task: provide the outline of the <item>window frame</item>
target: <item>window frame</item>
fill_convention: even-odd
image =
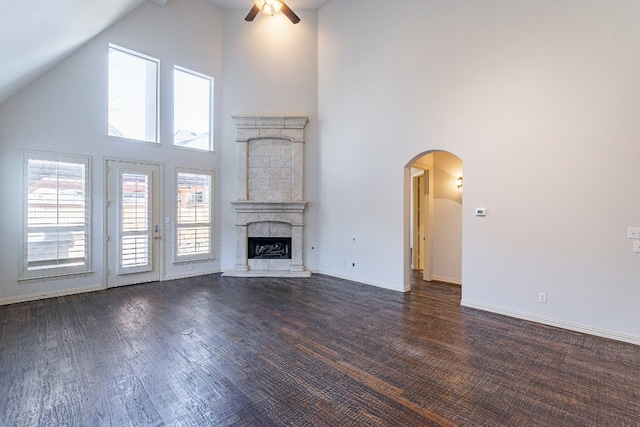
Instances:
[[[110,113],[110,98],[109,94],[110,90],[110,62],[108,57],[107,60],[107,136],[118,140],[131,142],[146,143],[157,145],[161,145],[160,130],[160,71],[160,60],[157,58],[123,47],[109,42],[108,47],[108,54],[112,48],[113,49],[125,54],[128,54],[144,60],[154,62],[156,65],[155,82],[155,115],[154,140],[132,138],[124,136],[112,135],[110,132],[110,121],[109,117]]]
[[[20,277],[21,282],[40,279],[57,278],[88,274],[92,273],[92,235],[91,231],[92,201],[92,158],[87,156],[26,150],[22,151],[22,211]],[[30,160],[50,162],[79,164],[84,166],[84,226],[72,225],[67,228],[81,228],[84,232],[84,264],[77,266],[56,266],[29,270],[29,232],[35,228],[44,228],[48,226],[29,226],[29,164]],[[57,230],[66,228],[60,225],[52,226]],[[59,209],[59,204],[56,204],[56,209]]]
[[[214,152],[214,103],[214,84],[215,82],[214,77],[183,67],[178,65],[174,65],[173,70],[173,114],[172,121],[173,125],[172,140],[172,146],[181,149],[193,150],[210,153]],[[209,112],[208,116],[209,124],[209,148],[205,149],[194,147],[181,146],[176,144],[175,135],[176,130],[175,127],[175,121],[176,105],[175,100],[176,96],[175,75],[176,70],[177,71],[183,72],[209,81]]]
[[[178,264],[202,261],[210,261],[214,259],[214,210],[215,206],[214,191],[214,170],[192,168],[176,167],[174,173],[174,227],[173,236],[174,240],[173,251],[174,264]],[[209,176],[210,180],[209,187],[209,219],[208,223],[192,223],[183,225],[179,223],[179,217],[178,213],[179,205],[179,183],[178,179],[180,174],[204,175]],[[188,255],[179,255],[178,250],[179,243],[178,238],[179,230],[185,228],[201,227],[204,226],[209,226],[209,241],[210,243],[208,252]]]

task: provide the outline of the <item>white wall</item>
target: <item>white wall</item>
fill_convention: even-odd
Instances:
[[[172,71],[175,64],[215,77],[216,104],[220,103],[222,11],[205,0],[171,0],[164,8],[148,1],[92,40],[69,57],[0,106],[0,183],[0,237],[0,302],[9,302],[100,287],[104,284],[103,181],[103,166],[105,157],[147,160],[164,164],[166,183],[163,194],[164,206],[162,217],[170,217],[175,220],[172,204],[174,167],[192,167],[219,170],[219,154],[202,154],[172,147]],[[92,157],[93,241],[92,246],[93,274],[77,278],[19,283],[22,198],[22,174],[20,148],[85,155]],[[107,67],[109,43],[114,43],[160,59],[160,145],[125,142],[107,137]],[[219,270],[219,261],[194,264],[194,272],[188,271],[188,265],[172,265],[171,237],[165,233],[164,278]],[[220,145],[221,133],[218,128],[215,135],[216,145]],[[221,247],[217,239],[215,252],[219,254]],[[216,112],[216,123],[220,122],[220,113]],[[220,235],[219,227],[214,234]]]
[[[437,152],[432,154],[433,158],[433,181],[434,188],[432,218],[432,279],[461,284],[462,279],[462,235],[463,191],[457,188],[457,178],[463,175],[461,160],[451,153],[445,152]]]
[[[304,196],[308,203],[305,213],[305,228],[303,248],[303,262],[308,270],[317,270],[318,234],[318,193],[319,179],[318,157],[319,143],[317,135],[318,124],[317,107],[317,11],[296,10],[302,21],[294,26],[282,13],[271,17],[260,13],[251,24],[243,20],[248,10],[229,10],[224,11],[223,85],[221,157],[221,177],[220,192],[222,239],[221,269],[225,271],[234,268],[236,257],[236,247],[235,211],[230,203],[236,200],[237,168],[236,128],[232,115],[259,115],[272,116],[285,115],[308,116],[309,120],[305,132],[305,175]]]
[[[463,264],[463,304],[640,343],[640,285],[640,254],[634,254],[626,233],[627,227],[640,225],[640,170],[636,164],[640,154],[640,78],[640,7],[635,0],[508,1],[496,0],[486,2],[397,0],[393,8],[369,7],[370,0],[345,1],[333,1],[319,13],[319,85],[321,206],[320,270],[399,290],[404,288],[405,203],[404,168],[417,153],[440,149],[454,153],[464,161]],[[472,214],[475,207],[487,207],[488,217],[478,219]],[[356,268],[336,265],[336,260],[357,259]],[[548,292],[548,304],[537,303],[538,292]]]

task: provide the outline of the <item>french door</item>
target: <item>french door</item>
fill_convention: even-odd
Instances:
[[[160,257],[162,232],[159,219],[160,167],[156,164],[139,163],[107,160],[107,207],[106,211],[107,235],[107,287],[121,286],[160,280]]]

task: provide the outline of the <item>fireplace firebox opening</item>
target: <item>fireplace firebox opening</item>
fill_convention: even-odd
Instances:
[[[254,237],[248,237],[248,259],[291,259],[291,238]]]

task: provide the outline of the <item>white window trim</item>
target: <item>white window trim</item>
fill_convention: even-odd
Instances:
[[[210,153],[214,152],[214,106],[214,85],[215,81],[213,77],[187,68],[176,65],[174,65],[174,71],[176,70],[191,74],[195,76],[209,80],[210,84],[209,103],[209,149],[205,150],[197,148],[179,146],[175,144],[175,138],[172,134],[172,146],[179,149],[192,150],[200,152],[206,152]],[[174,80],[173,93],[173,97],[175,100],[175,82]],[[174,115],[171,121],[175,120],[175,103],[174,106]],[[175,133],[175,123],[173,123],[173,133]]]
[[[113,49],[151,61],[157,63],[156,72],[156,103],[155,108],[156,112],[155,135],[155,141],[140,139],[127,138],[109,134],[109,97],[107,93],[107,137],[116,140],[137,143],[145,143],[159,146],[161,144],[160,131],[160,96],[160,59],[129,49],[109,42],[108,48]],[[109,71],[109,61],[107,57],[107,92],[109,91],[109,79],[108,75]]]
[[[22,150],[22,218],[21,233],[20,282],[51,279],[88,274],[92,273],[92,240],[91,227],[92,205],[92,181],[91,177],[92,169],[91,157],[29,150]],[[32,271],[28,270],[28,196],[29,186],[28,173],[29,175],[28,164],[29,159],[37,160],[84,164],[85,168],[85,253],[85,262],[84,266],[64,267],[56,267]]]
[[[213,170],[189,168],[184,168],[176,167],[174,174],[174,186],[173,207],[174,211],[173,252],[174,264],[179,264],[200,261],[210,261],[214,259],[214,216],[213,214],[215,206],[214,193],[214,174]],[[178,231],[181,227],[178,222],[178,217],[177,213],[178,205],[178,173],[205,175],[210,176],[210,191],[209,198],[210,202],[209,215],[209,223],[189,224],[189,227],[198,226],[209,226],[210,230],[210,248],[209,253],[189,255],[178,255]]]

